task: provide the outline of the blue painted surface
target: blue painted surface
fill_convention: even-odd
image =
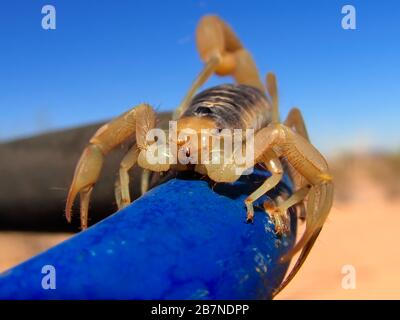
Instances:
[[[278,258],[293,245],[293,235],[289,238],[277,238],[271,222],[261,210],[256,210],[254,224],[245,224],[246,211],[243,202],[246,192],[250,192],[249,185],[253,188],[257,185],[254,176],[242,179],[233,186],[219,184],[213,191],[206,181],[173,179],[147,193],[128,207],[55,247],[2,274],[0,278],[0,299],[256,299],[269,298],[273,289],[277,287],[285,273],[287,266],[277,263]],[[56,290],[42,288],[42,268],[46,265],[53,265],[56,271]],[[261,175],[260,183],[266,177]],[[296,228],[293,218],[292,228]]]

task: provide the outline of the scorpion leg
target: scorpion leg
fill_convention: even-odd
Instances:
[[[144,128],[137,128],[137,120],[143,117],[146,121],[149,118],[154,117],[154,113],[150,106],[146,104],[141,104],[102,126],[94,135],[90,140],[88,145],[83,152],[77,165],[71,185],[68,194],[65,211],[67,220],[71,223],[72,211],[72,205],[79,192],[80,200],[81,229],[87,228],[88,213],[88,209],[91,193],[94,185],[97,181],[99,177],[105,156],[113,149],[125,141],[134,136],[136,128],[136,137],[138,145],[144,141]]]
[[[332,206],[333,196],[333,187],[332,178],[329,172],[327,164],[323,157],[304,137],[287,127],[281,124],[272,124],[257,132],[254,141],[255,160],[260,159],[264,153],[274,150],[281,156],[286,158],[296,171],[306,179],[309,185],[299,190],[285,202],[281,204],[281,212],[307,196],[307,204],[306,227],[305,232],[292,250],[280,259],[283,262],[288,262],[297,252],[301,250],[300,255],[291,271],[278,289],[274,292],[274,296],[282,290],[296,274],[306,259],[320,232]]]
[[[303,264],[315,242],[329,213],[333,199],[333,187],[332,178],[329,173],[328,166],[322,155],[311,145],[303,119],[299,110],[295,109],[291,110],[284,125],[279,123],[279,119],[278,98],[276,80],[274,74],[267,74],[267,89],[272,99],[272,123],[266,127],[257,132],[254,142],[255,150],[254,157],[256,161],[265,153],[269,153],[276,148],[276,153],[285,158],[285,164],[287,164],[291,174],[299,174],[299,179],[294,180],[296,187],[301,187],[296,192],[278,207],[280,212],[284,212],[291,206],[299,202],[304,211],[304,204],[303,199],[307,197],[306,229],[301,238],[292,250],[280,259],[283,262],[288,262],[300,249],[301,252],[295,264],[278,289],[273,293],[273,297],[277,295],[295,276]],[[308,183],[304,184],[303,179]]]
[[[141,194],[143,194],[147,192],[149,188],[149,185],[151,177],[151,171],[147,169],[143,169],[141,181]]]
[[[273,150],[273,147],[282,139],[283,131],[280,124],[275,124],[262,129],[255,135],[255,156],[256,162],[265,161],[267,168],[272,174],[264,183],[245,200],[247,211],[247,221],[251,222],[253,218],[254,212],[252,204],[255,201],[274,187],[281,181],[283,174],[283,169],[280,161],[277,155]],[[285,201],[277,208],[268,201],[264,203],[264,208],[266,209],[266,213],[270,216],[275,225],[275,232],[280,235],[289,231],[289,220],[287,214],[287,209],[303,199],[307,195],[309,188],[305,188],[299,190]],[[271,155],[275,155],[275,157],[270,159]],[[271,160],[266,161],[264,159],[266,158]]]
[[[323,225],[332,204],[333,190],[332,183],[327,164],[322,155],[304,138],[289,128],[281,124],[272,124],[256,132],[254,140],[254,158],[257,160],[262,159],[263,154],[276,150],[279,155],[287,160],[299,174],[303,176],[311,187],[308,186],[310,194],[308,202],[306,221],[306,230],[302,238],[292,251],[287,257],[291,256],[305,245],[311,237],[314,232]],[[292,198],[288,199],[284,207],[288,207],[302,198],[306,197],[308,193],[306,189],[302,188],[300,193],[295,193]]]
[[[247,217],[248,221],[252,220],[254,212],[251,204],[274,187],[281,181],[283,173],[283,169],[277,154],[273,149],[284,137],[284,131],[281,124],[273,124],[262,129],[256,134],[254,142],[254,159],[258,162],[263,161],[265,157],[269,158],[272,154],[276,156],[267,162],[267,169],[273,174],[258,189],[245,200],[247,211]],[[292,205],[303,199],[306,195],[305,191],[309,190],[300,189],[298,193],[293,194],[290,198],[285,201],[277,208],[268,201],[264,202],[264,208],[275,224],[275,230],[277,234],[282,234],[289,231],[289,220],[287,214],[287,209]]]
[[[289,113],[284,123],[288,127],[292,129],[299,134],[309,141],[310,141],[306,126],[300,110],[297,108],[292,108]],[[295,190],[304,186],[306,182],[304,178],[296,172],[296,170],[288,163],[284,163],[284,167],[287,169],[295,187]],[[306,217],[306,213],[305,206],[303,200],[296,205],[297,214],[303,221]]]
[[[286,200],[278,206],[273,205],[270,201],[264,202],[264,208],[267,214],[269,214],[274,223],[276,234],[281,235],[290,232],[290,224],[289,217],[286,211],[291,207],[303,201],[307,195],[311,187],[310,185],[306,185],[306,186],[298,190]]]
[[[265,182],[244,200],[247,210],[247,222],[253,222],[254,212],[253,203],[259,198],[273,188],[279,183],[282,178],[283,172],[282,166],[278,158],[275,158],[265,161],[267,168],[271,173],[271,177],[267,178]]]
[[[136,138],[137,144],[132,147],[126,154],[120,163],[119,176],[115,184],[115,196],[118,207],[120,209],[130,204],[131,200],[129,188],[129,180],[130,180],[128,172],[136,163],[138,159],[140,151],[147,148],[146,135],[149,130],[155,127],[155,115],[152,109],[145,108],[137,109],[136,122]],[[149,176],[144,173],[149,171],[145,168],[142,175],[142,185],[146,182]]]
[[[129,176],[128,172],[136,163],[140,151],[135,144],[125,155],[123,159],[120,164],[119,175],[116,181],[115,186],[115,196],[118,208],[118,210],[129,205],[131,201],[129,189]]]
[[[295,107],[290,110],[288,115],[284,123],[287,127],[294,129],[294,131],[305,138],[306,140],[310,141],[309,137],[303,117],[300,110]]]

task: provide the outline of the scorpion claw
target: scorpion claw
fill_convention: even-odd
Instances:
[[[68,194],[65,213],[67,221],[71,223],[72,213],[72,206],[78,192],[80,195],[81,229],[87,229],[88,211],[89,201],[93,186],[97,181],[100,173],[103,161],[103,155],[101,149],[97,146],[93,144],[88,146],[84,151],[75,170],[74,177]]]

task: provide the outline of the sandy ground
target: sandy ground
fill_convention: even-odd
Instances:
[[[18,232],[4,231],[0,233],[0,272],[4,271],[15,265],[16,265],[37,254],[57,244],[70,237],[70,234],[64,233],[46,233],[24,232]]]
[[[400,260],[400,213],[400,200],[388,199],[381,188],[377,187],[372,181],[361,174],[355,173],[356,188],[352,189],[357,191],[348,202],[337,202],[332,210],[327,223],[308,259],[294,280],[277,298],[282,299],[400,299],[400,276],[399,272]],[[70,234],[44,234],[9,232],[0,232],[0,272],[68,238]],[[356,285],[354,289],[342,287],[343,282]]]

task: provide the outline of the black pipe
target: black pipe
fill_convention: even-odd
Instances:
[[[103,123],[99,123],[91,125],[62,131],[43,134],[33,137],[0,144],[0,229],[37,230],[58,231],[77,230],[79,225],[79,219],[75,219],[72,225],[67,224],[64,215],[64,209],[67,192],[72,179],[74,170],[81,153],[91,137]],[[129,141],[107,156],[101,176],[93,192],[90,210],[91,214],[90,219],[91,224],[100,220],[116,211],[114,196],[114,185],[120,162],[124,154],[134,141]],[[136,167],[131,171],[131,190],[132,198],[136,199],[140,194],[141,169]],[[167,128],[171,113],[160,113],[158,127]],[[79,209],[77,204],[73,209],[77,217]]]

